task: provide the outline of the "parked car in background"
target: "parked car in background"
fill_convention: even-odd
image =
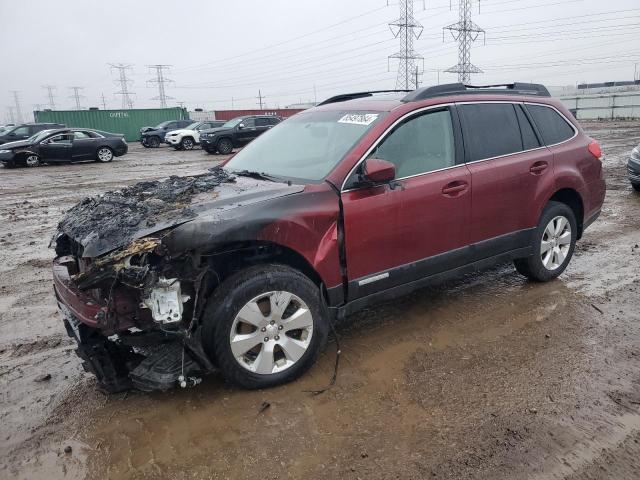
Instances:
[[[78,354],[106,391],[134,387],[149,390],[198,383],[191,376],[219,370],[227,380],[247,388],[265,388],[293,380],[311,367],[325,344],[332,320],[435,283],[511,261],[519,273],[541,283],[558,277],[569,264],[577,241],[600,213],[606,192],[599,143],[587,136],[565,106],[541,85],[516,83],[501,86],[473,87],[457,84],[421,88],[402,96],[375,98],[375,92],[339,95],[296,115],[245,147],[224,165],[196,177],[174,177],[163,182],[144,182],[74,206],[59,224],[53,273],[55,291],[67,331],[78,343]],[[232,131],[245,119],[239,119],[226,129]],[[110,211],[108,220],[97,213]]]
[[[200,140],[200,132],[202,131],[220,127],[225,123],[225,121],[213,120],[211,121],[195,122],[183,129],[170,131],[166,134],[165,139],[166,143],[178,150],[190,150],[194,148],[194,146],[199,144]]]
[[[156,148],[160,146],[160,144],[165,142],[166,133],[170,131],[185,128],[194,122],[191,120],[188,119],[184,120],[175,120],[163,122],[154,127],[144,127],[140,129],[140,141],[143,146],[149,148]]]
[[[6,124],[8,125],[4,125],[0,126],[0,134],[3,134],[1,133],[7,131],[16,125],[13,124]]]
[[[218,128],[202,131],[200,135],[200,143],[202,148],[208,153],[212,154],[217,152],[221,154],[230,154],[234,148],[238,148],[243,147],[263,133],[282,121],[282,119],[274,116],[261,115],[259,116],[246,116],[238,117],[228,121]]]
[[[640,145],[637,145],[632,151],[627,163],[627,167],[628,175],[630,182],[632,186],[635,191],[640,192]]]
[[[65,124],[51,123],[31,123],[27,124],[23,124],[11,127],[0,133],[0,144],[21,140],[25,140],[31,137],[35,134],[46,129],[53,129],[64,128]]]
[[[59,129],[43,130],[26,140],[7,143],[0,146],[0,161],[6,168],[10,168],[19,166],[36,167],[44,163],[51,163],[85,161],[92,160],[105,163],[110,162],[113,158],[127,154],[128,146],[123,135],[88,129]]]

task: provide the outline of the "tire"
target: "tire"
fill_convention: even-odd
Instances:
[[[102,146],[98,149],[96,153],[96,161],[100,162],[101,163],[108,163],[112,161],[114,157],[113,151],[111,148]]]
[[[319,353],[326,345],[329,327],[326,309],[322,303],[318,287],[307,277],[298,271],[283,265],[259,265],[244,270],[226,279],[210,299],[204,313],[203,340],[204,348],[219,367],[227,381],[247,389],[267,388],[292,381],[308,370],[315,362]],[[288,299],[281,315],[276,312],[270,322],[271,307],[283,298]],[[242,342],[236,341],[234,351],[231,339],[243,337]],[[268,311],[270,316],[265,316],[261,309]],[[291,328],[298,325],[305,325],[305,328]],[[296,318],[296,324],[287,323]],[[248,317],[253,323],[246,322]],[[238,313],[243,310],[243,317]]]
[[[149,148],[158,148],[160,145],[160,138],[156,136],[152,136],[148,138],[146,143]]]
[[[532,280],[540,282],[545,282],[557,278],[566,268],[573,254],[577,238],[577,223],[573,210],[566,204],[554,201],[550,201],[544,209],[538,226],[533,236],[533,255],[523,259],[516,259],[514,263],[517,271]],[[550,248],[547,253],[543,252],[543,242]]]
[[[225,155],[231,154],[233,150],[233,145],[232,141],[228,138],[223,138],[218,142],[217,147],[217,149],[220,154]]]
[[[195,144],[194,139],[190,137],[186,137],[181,140],[180,145],[181,149],[186,150],[191,150],[194,148]]]
[[[23,161],[26,167],[38,167],[42,164],[41,160],[39,156],[35,154],[29,154],[24,157]]]
[[[636,192],[640,192],[640,183],[631,183],[632,187]]]

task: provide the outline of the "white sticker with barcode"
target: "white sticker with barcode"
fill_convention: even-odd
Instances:
[[[367,113],[369,114],[347,114],[338,120],[338,123],[344,123],[362,125],[369,125],[375,121],[378,118],[379,114]]]

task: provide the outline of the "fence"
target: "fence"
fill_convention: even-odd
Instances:
[[[601,119],[621,119],[640,118],[640,92],[626,92],[622,93],[613,93],[586,95],[568,96],[558,97],[563,103],[574,115],[578,120]]]

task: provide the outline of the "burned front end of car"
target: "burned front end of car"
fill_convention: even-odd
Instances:
[[[86,370],[95,374],[102,389],[108,392],[122,391],[133,387],[141,390],[166,390],[178,384],[184,386],[199,382],[199,374],[212,370],[213,366],[201,346],[193,327],[203,302],[198,297],[199,290],[209,281],[208,269],[202,266],[200,258],[191,251],[174,253],[162,241],[175,227],[192,219],[196,215],[187,206],[195,194],[213,195],[212,189],[229,180],[223,172],[197,177],[174,177],[164,182],[145,182],[123,190],[86,199],[71,209],[60,223],[54,240],[56,255],[53,264],[54,291],[67,331],[78,343],[78,353]]]

